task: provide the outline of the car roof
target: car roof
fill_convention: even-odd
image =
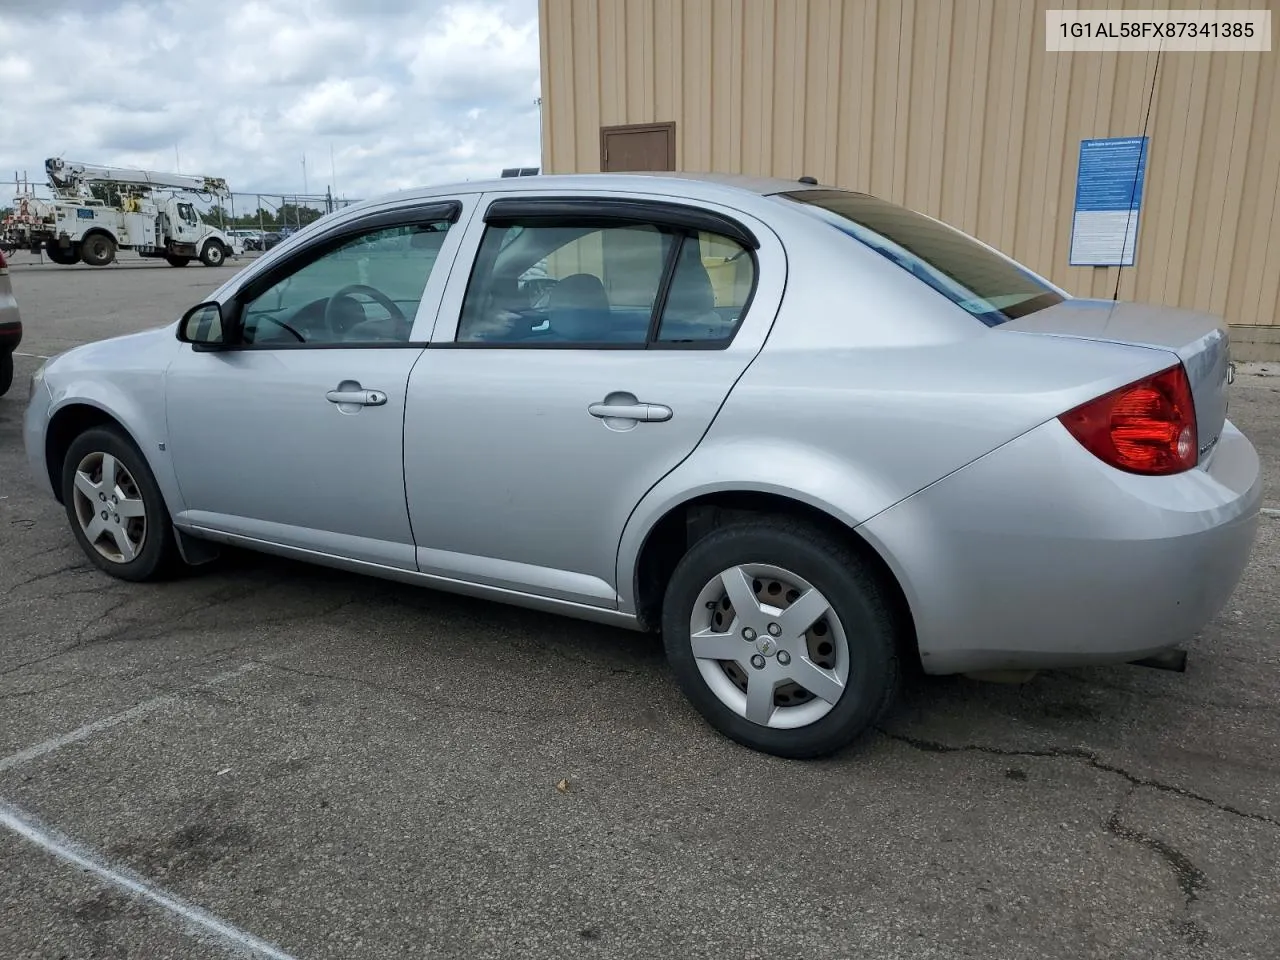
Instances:
[[[616,172],[603,173],[547,174],[445,183],[406,189],[373,198],[365,203],[423,199],[460,193],[499,192],[535,192],[565,190],[585,190],[630,191],[709,200],[745,193],[760,196],[800,190],[837,188],[781,178],[710,172],[641,171],[632,173]]]

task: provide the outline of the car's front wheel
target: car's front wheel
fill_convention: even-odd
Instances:
[[[716,530],[694,544],[678,564],[665,593],[662,622],[666,653],[682,689],[705,719],[721,733],[753,749],[785,757],[806,758],[829,754],[849,744],[880,717],[898,688],[896,627],[887,591],[873,571],[846,544],[805,523],[781,518],[738,523]]]
[[[71,442],[63,462],[62,479],[63,500],[75,537],[90,560],[107,573],[125,580],[138,581],[157,579],[179,568],[180,560],[167,508],[152,471],[134,444],[117,429],[96,426],[84,432]]]

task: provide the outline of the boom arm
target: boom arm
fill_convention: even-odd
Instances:
[[[57,158],[48,158],[45,162],[46,171],[51,185],[57,192],[74,192],[83,184],[107,182],[132,185],[149,189],[179,189],[226,198],[231,194],[225,178],[164,173],[136,169],[111,167],[67,161]]]

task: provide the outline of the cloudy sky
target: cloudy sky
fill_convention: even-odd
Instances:
[[[23,170],[43,182],[45,157],[226,177],[236,192],[302,192],[304,153],[309,190],[321,194],[333,179],[337,194],[360,198],[408,186],[497,176],[503,167],[538,165],[538,0],[0,0],[0,182]],[[0,186],[0,206],[8,205],[12,189]]]

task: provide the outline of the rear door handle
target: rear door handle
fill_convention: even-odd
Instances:
[[[383,391],[362,389],[352,390],[331,390],[326,393],[326,399],[330,402],[337,404],[351,404],[367,406],[374,406],[386,404],[387,396]]]
[[[597,402],[589,405],[588,410],[591,415],[603,419],[617,419],[652,422],[659,422],[671,419],[673,414],[672,409],[664,405],[649,403],[615,404],[604,402]]]

